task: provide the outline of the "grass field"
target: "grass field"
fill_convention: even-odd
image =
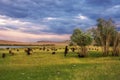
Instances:
[[[120,57],[110,57],[112,56],[106,57],[102,57],[100,52],[92,51],[89,52],[89,56],[85,58],[78,58],[76,53],[74,53],[70,51],[65,58],[64,55],[64,49],[58,50],[55,55],[51,55],[52,51],[41,51],[37,49],[33,51],[32,55],[27,56],[23,49],[20,49],[20,51],[13,50],[15,54],[14,56],[10,56],[8,53],[8,50],[1,49],[0,52],[0,56],[1,54],[1,53],[5,53],[7,54],[5,58],[2,58],[0,57],[0,80],[120,80]]]

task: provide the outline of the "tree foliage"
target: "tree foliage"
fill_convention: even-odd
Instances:
[[[71,37],[71,41],[75,43],[81,47],[81,52],[85,57],[87,53],[86,46],[91,44],[92,40],[92,37],[88,34],[84,32],[83,32],[79,29],[75,29],[73,32],[72,36]]]
[[[107,20],[105,20],[101,18],[100,17],[97,21],[97,28],[95,28],[91,31],[93,31],[93,35],[94,39],[98,45],[102,46],[103,54],[105,56],[107,56],[109,53],[110,44],[113,42],[113,38],[112,40],[113,36],[115,37],[115,35],[113,35],[116,31],[115,26],[112,20],[111,19]]]
[[[86,46],[91,44],[92,40],[91,36],[88,34],[84,32],[83,32],[79,29],[75,29],[73,32],[73,33],[71,37],[71,41],[72,41],[76,43],[78,44],[76,45],[82,46]]]

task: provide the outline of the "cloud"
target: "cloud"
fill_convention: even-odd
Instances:
[[[22,26],[23,26],[31,23],[27,22],[24,22],[17,19],[15,19],[2,15],[0,15],[0,25],[3,26],[8,25],[12,25],[19,26],[17,25]]]
[[[113,0],[85,0],[88,5],[96,7],[104,7],[109,6],[110,3],[111,5]]]
[[[31,32],[29,33],[34,33],[38,31],[40,32],[38,33],[43,33],[40,31],[45,29],[45,30],[49,29],[47,26],[33,23],[31,22],[25,21],[19,20],[21,19],[16,19],[2,15],[0,15],[0,28],[3,29],[10,30],[14,30],[28,33]]]
[[[55,17],[47,17],[43,18],[41,22],[48,22],[52,21],[63,20],[63,19]]]
[[[46,18],[44,19],[49,21],[50,20],[56,20],[58,18],[48,17]]]
[[[29,41],[44,40],[59,40],[57,41],[65,40],[69,39],[70,34],[57,34],[51,31],[50,32],[46,30],[49,30],[49,27],[46,25],[35,24],[35,23],[24,21],[19,19],[15,19],[7,16],[0,15],[0,39],[4,39],[18,41]],[[45,18],[48,19],[58,19],[56,18]]]
[[[87,17],[80,14],[75,18],[77,18],[82,20],[89,19]]]
[[[115,22],[119,22],[120,20],[120,14],[119,16],[120,12],[120,5],[115,5],[113,6],[112,6],[103,11],[101,15],[106,18],[112,18]]]
[[[114,14],[118,14],[120,10],[120,5],[116,5],[109,8],[105,12],[108,13],[108,15],[114,15]],[[107,14],[106,15],[107,15]]]
[[[22,33],[38,35],[39,34],[52,34],[61,35],[68,34],[72,34],[73,29],[77,28],[81,28],[82,30],[86,30],[90,28],[91,26],[95,26],[96,24],[96,20],[101,17],[104,18],[113,18],[114,21],[118,23],[119,23],[120,17],[119,13],[120,9],[120,1],[118,0],[77,0],[68,0],[70,1],[64,0],[0,0],[0,30],[13,31],[15,30]]]
[[[7,30],[0,30],[1,35],[0,33],[0,39],[4,39],[18,41],[27,41],[32,42],[30,41],[44,40],[58,40],[56,41],[68,40],[70,36],[70,34],[66,34],[60,35],[47,33],[43,34],[45,33],[41,34],[31,34],[18,31],[12,30],[13,31]]]

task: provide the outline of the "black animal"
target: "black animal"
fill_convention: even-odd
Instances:
[[[75,52],[75,48],[71,48],[72,52]]]
[[[78,57],[81,58],[86,57],[82,54],[79,54],[78,52]]]
[[[11,50],[9,50],[9,54],[12,55],[14,55],[14,52]]]
[[[46,50],[49,51],[49,49]]]
[[[39,48],[39,50],[42,50],[42,48]]]
[[[2,58],[5,58],[6,56],[6,54],[4,52],[2,55]]]
[[[68,46],[65,47],[64,56],[66,56],[68,52]]]
[[[52,52],[52,54],[57,54],[54,52]]]
[[[47,48],[43,47],[43,51],[45,51],[45,49]]]
[[[8,50],[9,50],[9,48],[5,48]]]
[[[19,49],[16,50],[19,51]]]
[[[27,51],[27,55],[31,55],[32,48],[31,50],[31,48],[27,48],[26,53]]]

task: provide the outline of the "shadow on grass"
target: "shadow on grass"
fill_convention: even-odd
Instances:
[[[92,57],[103,57],[102,52],[93,51],[89,51],[88,58],[89,56]]]
[[[103,57],[102,53],[101,52],[93,51],[89,51],[87,56],[85,57],[80,57],[80,58],[93,57],[93,58],[96,57]],[[74,57],[79,58],[78,55],[78,53],[76,52],[69,52],[66,57],[66,58],[69,57]]]

